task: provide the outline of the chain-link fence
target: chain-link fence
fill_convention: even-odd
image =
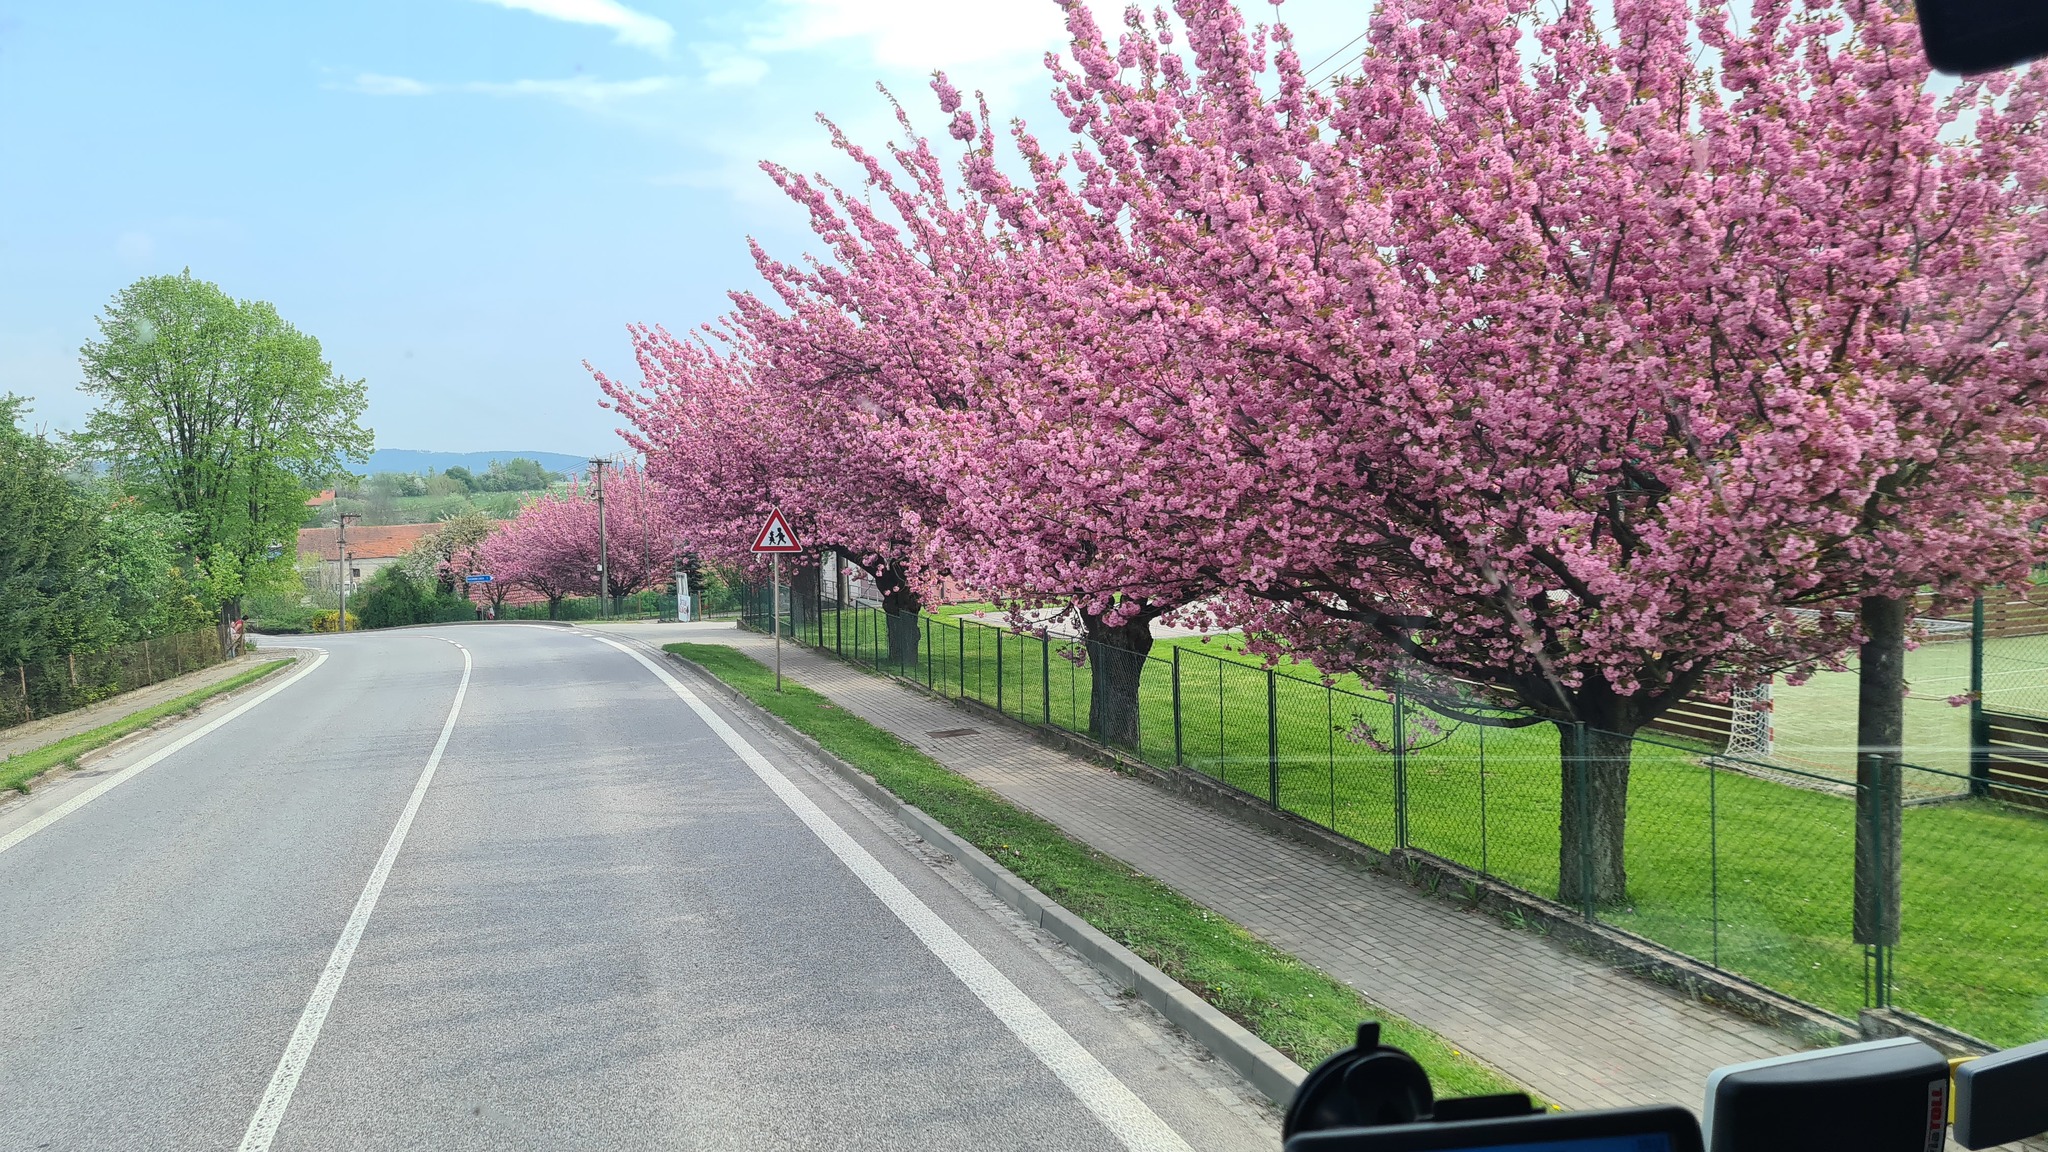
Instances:
[[[74,653],[36,663],[19,663],[0,671],[0,729],[80,708],[113,695],[216,664],[223,658],[218,630],[209,628],[133,642],[89,653]]]
[[[1376,850],[1432,855],[1747,979],[1845,1016],[1880,1004],[1918,1012],[1999,1045],[2048,1036],[2048,800],[2048,786],[2021,771],[2048,773],[2048,720],[2005,719],[2012,746],[1997,749],[1997,776],[1909,767],[1886,802],[1902,802],[1896,945],[1864,945],[1854,934],[1859,786],[1854,778],[1726,754],[1721,742],[1642,732],[1622,740],[1504,715],[1487,724],[1456,720],[1409,699],[1199,644],[1162,643],[1141,661],[1134,739],[1106,740],[1092,707],[1098,671],[1084,644],[1069,638],[926,614],[892,621],[874,605],[843,604],[816,595],[806,604],[782,603],[783,636],[1027,722],[1096,737],[1158,768],[1191,771]],[[1589,791],[1619,781],[1626,798],[1608,827]],[[1616,848],[1619,883],[1606,890],[1591,882],[1597,857]],[[741,613],[746,626],[768,630],[768,596],[756,589]],[[1626,760],[1589,751],[1622,747]]]

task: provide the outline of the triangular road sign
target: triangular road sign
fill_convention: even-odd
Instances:
[[[755,553],[797,553],[801,551],[801,545],[783,517],[779,509],[775,509],[755,539],[751,551]]]

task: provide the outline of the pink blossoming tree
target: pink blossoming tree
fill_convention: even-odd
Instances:
[[[655,484],[639,466],[611,467],[604,482],[606,589],[600,589],[598,577],[600,548],[595,484],[577,482],[565,494],[544,496],[525,505],[516,517],[483,541],[477,550],[475,568],[490,572],[497,580],[531,589],[548,599],[550,619],[558,614],[562,600],[571,595],[594,595],[604,591],[615,598],[665,583],[683,549],[683,537],[669,515]]]
[[[1453,677],[1561,725],[1568,774],[1583,764],[1590,786],[1564,789],[1562,897],[1622,900],[1629,736],[1711,677],[1802,667],[1839,651],[1852,637],[1842,609],[1862,610],[1871,642],[1896,645],[1905,599],[1920,586],[1950,597],[2023,573],[2038,554],[2040,505],[2016,466],[2041,452],[2043,181],[2040,74],[1930,96],[1911,21],[1882,4],[1762,3],[1740,29],[1718,3],[1618,2],[1607,30],[1583,1],[1553,12],[1519,0],[1391,0],[1379,7],[1360,74],[1329,93],[1309,88],[1284,33],[1271,43],[1221,0],[1181,0],[1178,30],[1133,19],[1112,47],[1077,3],[1059,99],[1084,143],[1075,156],[1076,197],[1042,186],[1031,203],[987,180],[990,200],[1020,227],[1067,229],[1068,219],[1032,220],[1035,203],[1062,202],[1122,223],[1149,258],[1107,302],[1137,316],[1169,316],[1212,360],[1199,379],[1136,380],[1152,452],[1181,457],[1185,491],[1245,547],[1211,557],[1217,575],[1242,598],[1241,618],[1296,649],[1376,678]],[[1823,608],[1817,626],[1787,610]]]

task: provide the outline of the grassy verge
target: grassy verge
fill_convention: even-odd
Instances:
[[[1140,757],[1151,765],[1185,767],[1264,799],[1277,779],[1279,807],[1384,851],[1397,846],[1397,819],[1405,815],[1409,844],[1542,896],[1559,892],[1560,749],[1552,725],[1502,730],[1448,722],[1404,758],[1405,796],[1397,798],[1395,758],[1352,736],[1362,726],[1386,742],[1393,734],[1393,710],[1384,698],[1340,677],[1335,691],[1283,672],[1272,681],[1233,637],[1159,644],[1140,681]],[[1667,947],[1850,1017],[1865,1004],[1863,955],[1851,932],[1854,801],[1710,767],[1700,749],[1660,738],[1635,743],[1628,794],[1627,902],[1600,917]],[[1904,815],[1902,937],[1894,958],[1893,1002],[2003,1046],[2048,1036],[2048,884],[2048,813],[1978,800],[1909,810]],[[918,665],[901,671],[947,695],[969,697],[1027,722],[1086,732],[1091,690],[1089,671],[1069,658],[1075,646],[977,625],[971,617],[931,622]],[[850,612],[823,631],[829,649],[842,638],[848,658],[887,663],[872,620]],[[1908,796],[1954,791],[1960,782],[1928,772],[1908,772]],[[1838,693],[1832,710],[1853,727],[1854,697]],[[1794,701],[1813,688],[1783,690]]]
[[[1176,891],[1067,837],[1052,825],[1020,810],[994,793],[948,770],[892,735],[847,713],[816,693],[788,681],[778,697],[770,671],[746,655],[720,645],[670,644],[665,649],[696,662],[835,754],[858,767],[1066,907],[1198,994],[1294,1060],[1309,1067],[1350,1042],[1361,1018],[1382,1019],[1386,1042],[1408,1050],[1428,1069],[1439,1096],[1459,1096],[1521,1089],[1433,1034],[1364,1000],[1356,991],[1260,941],[1241,927],[1195,904]]]
[[[73,762],[80,756],[168,717],[188,712],[207,700],[268,676],[295,661],[288,658],[265,662],[212,685],[137,712],[92,730],[69,737],[52,744],[0,761],[0,788],[26,792],[31,781],[53,768]]]

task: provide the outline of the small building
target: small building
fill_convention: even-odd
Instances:
[[[347,590],[352,594],[376,571],[391,564],[408,549],[441,527],[437,524],[420,524],[369,526],[357,524],[348,527],[344,544],[336,527],[306,528],[299,530],[297,548],[302,563],[312,564],[320,587],[332,591],[346,568]]]

